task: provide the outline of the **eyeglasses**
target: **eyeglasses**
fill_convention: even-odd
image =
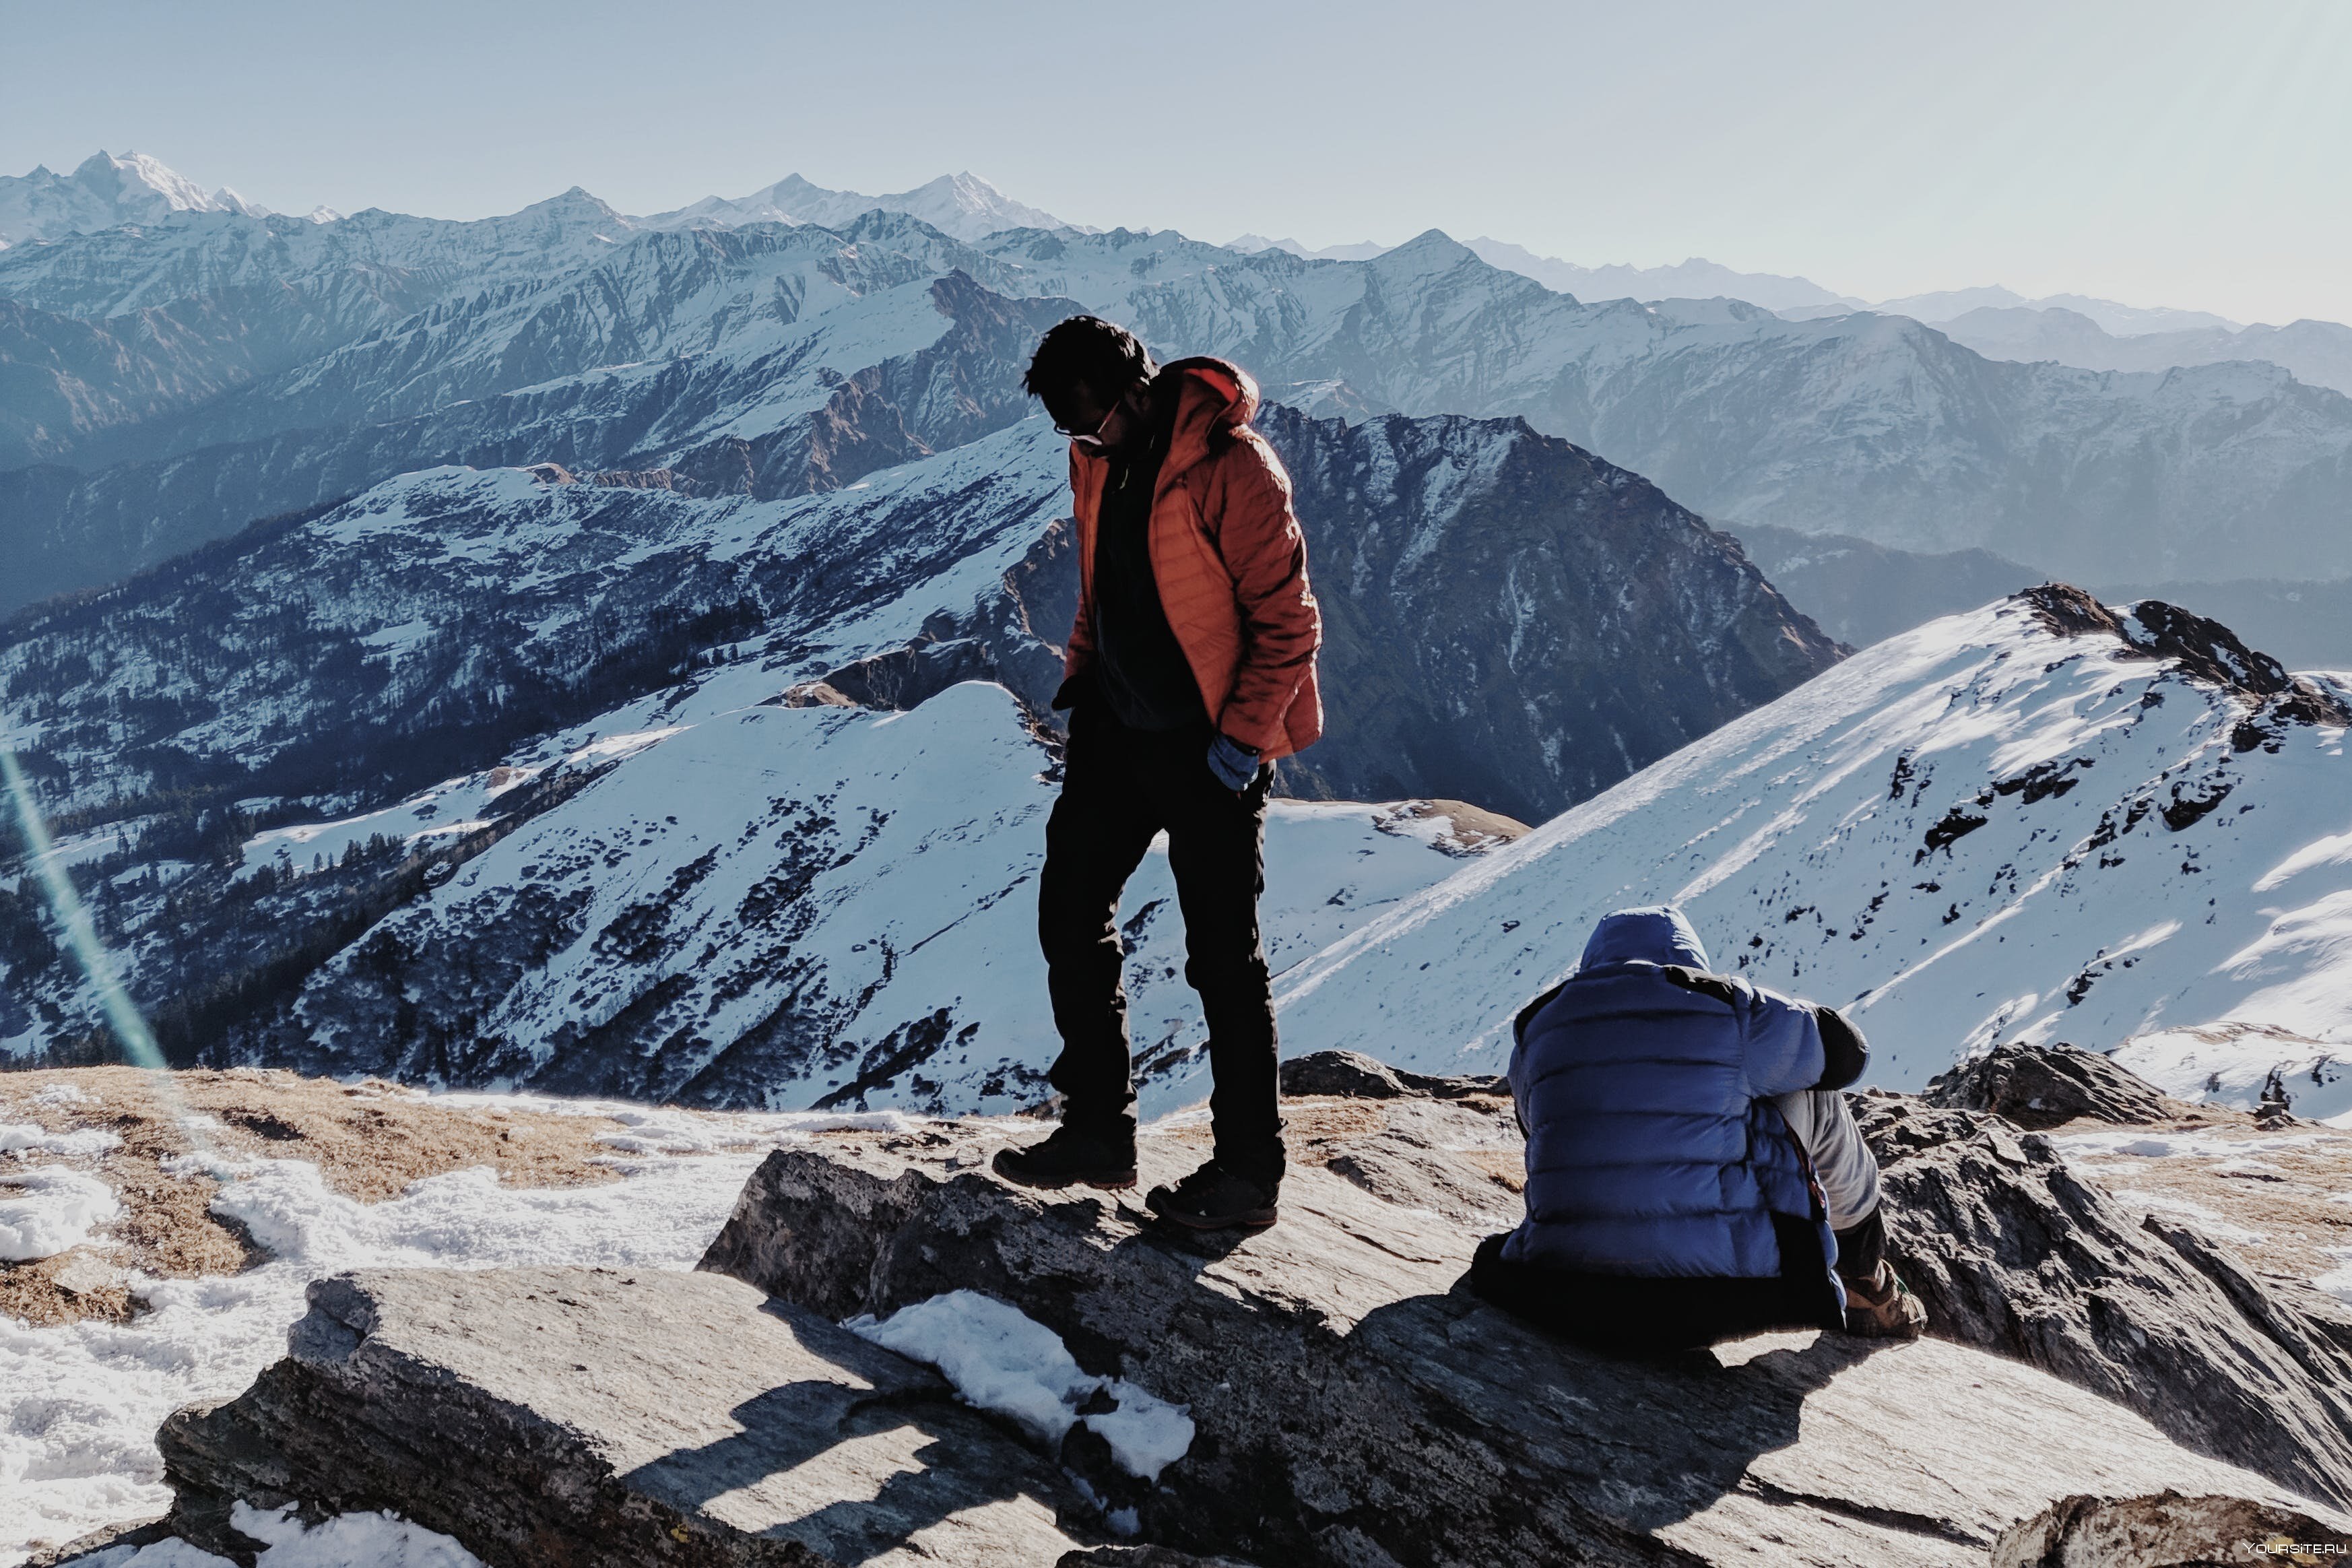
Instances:
[[[1103,443],[1101,433],[1119,405],[1115,403],[1097,422],[1092,429],[1082,432],[1056,424],[1054,427],[1056,433],[1068,438],[1079,445],[1088,447],[1100,447]]]

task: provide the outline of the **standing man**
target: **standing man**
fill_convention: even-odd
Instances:
[[[1069,438],[1080,592],[1055,709],[1070,710],[1063,790],[1048,822],[1039,921],[1054,1017],[1064,1044],[1049,1079],[1063,1097],[1062,1124],[1039,1144],[999,1153],[994,1169],[1024,1186],[1124,1188],[1136,1182],[1134,1095],[1117,911],[1125,882],[1163,829],[1188,940],[1186,977],[1200,995],[1209,1031],[1215,1156],[1179,1184],[1153,1189],[1147,1202],[1165,1220],[1201,1230],[1271,1226],[1284,1169],[1270,981],[1257,923],[1265,802],[1274,760],[1314,742],[1322,725],[1314,664],[1321,630],[1284,466],[1249,423],[1259,403],[1254,380],[1227,361],[1195,357],[1158,368],[1137,338],[1110,322],[1085,315],[1060,321],[1040,342],[1024,383]]]

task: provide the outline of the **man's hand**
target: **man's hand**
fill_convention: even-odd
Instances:
[[[1210,771],[1228,788],[1237,794],[1246,790],[1255,778],[1259,763],[1257,751],[1219,732],[1209,749],[1207,762]]]

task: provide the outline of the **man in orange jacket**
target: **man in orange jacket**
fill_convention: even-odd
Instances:
[[[1027,373],[1026,386],[1069,437],[1080,595],[1055,708],[1070,710],[1063,790],[1048,822],[1039,923],[1055,1020],[1065,1045],[1049,1078],[1063,1098],[1062,1125],[1041,1143],[998,1155],[998,1173],[1030,1187],[1131,1187],[1136,1179],[1134,1101],[1117,913],[1123,885],[1163,829],[1187,934],[1187,980],[1200,994],[1208,1027],[1215,1154],[1202,1168],[1147,1200],[1164,1219],[1198,1229],[1272,1225],[1284,1166],[1270,981],[1257,924],[1266,796],[1274,761],[1315,742],[1322,721],[1314,665],[1321,627],[1284,466],[1249,423],[1259,401],[1253,379],[1231,363],[1198,357],[1156,368],[1143,344],[1115,324],[1082,315],[1047,331]]]

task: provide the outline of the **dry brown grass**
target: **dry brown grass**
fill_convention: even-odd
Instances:
[[[189,1111],[212,1119],[198,1133],[212,1152],[234,1157],[267,1156],[313,1161],[331,1187],[364,1203],[393,1197],[419,1178],[488,1165],[515,1186],[574,1186],[615,1179],[610,1167],[590,1163],[619,1123],[602,1117],[498,1111],[435,1104],[380,1080],[351,1085],[267,1069],[189,1070],[169,1074],[168,1083]],[[58,1275],[91,1260],[170,1278],[231,1273],[250,1266],[261,1255],[240,1227],[209,1212],[217,1184],[205,1174],[173,1174],[164,1162],[195,1152],[195,1141],[150,1073],[125,1067],[17,1072],[0,1076],[0,1115],[57,1132],[98,1128],[121,1138],[121,1148],[95,1159],[35,1155],[33,1161],[89,1169],[114,1187],[125,1214],[92,1247],[34,1263],[0,1264],[0,1312],[41,1323],[130,1316],[137,1305],[121,1282],[75,1289],[60,1284]],[[95,1102],[36,1102],[37,1092],[63,1084]],[[0,1182],[11,1165],[0,1159]]]
[[[2195,1133],[2201,1142],[2245,1149],[2241,1157],[2101,1155],[2088,1162],[2088,1174],[2124,1205],[2197,1226],[2201,1209],[2238,1233],[2214,1232],[2256,1268],[2307,1280],[2352,1263],[2352,1132],[2299,1121],[2272,1131],[2257,1126],[2247,1112],[2203,1106],[2185,1108],[2182,1117],[2146,1127],[2151,1133]],[[2073,1159],[2083,1160],[2082,1150],[2063,1142],[2073,1134],[2141,1131],[2079,1119],[2052,1131]]]

